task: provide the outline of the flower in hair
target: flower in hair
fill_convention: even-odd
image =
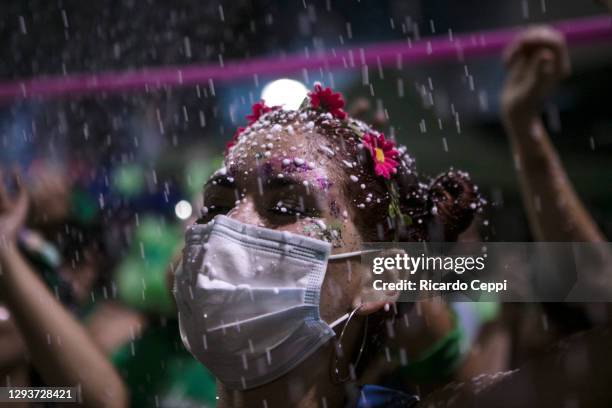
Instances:
[[[226,144],[225,152],[226,156],[227,154],[231,148],[235,145],[239,136],[245,129],[244,127],[238,127],[232,136],[232,138]]]
[[[315,109],[320,108],[328,112],[336,118],[342,120],[346,118],[346,114],[342,109],[345,103],[340,93],[335,93],[328,87],[324,89],[322,87],[319,83],[316,83],[313,91],[308,93],[308,97],[310,98],[310,106]]]
[[[362,137],[361,141],[364,147],[369,151],[374,163],[374,171],[377,176],[381,176],[388,180],[391,178],[391,175],[396,173],[398,164],[399,164],[397,160],[398,152],[395,148],[395,143],[390,140],[386,140],[383,133],[378,134],[366,133]]]
[[[248,125],[250,125],[257,121],[262,115],[278,108],[278,106],[270,107],[265,104],[265,101],[261,100],[261,101],[254,103],[251,108],[252,113],[246,116],[247,121]]]
[[[254,123],[264,114],[279,108],[279,106],[268,107],[262,99],[261,101],[254,103],[251,108],[251,114],[246,116],[248,126]],[[245,129],[244,127],[238,127],[232,136],[231,140],[226,143],[226,147],[225,152],[226,156],[229,151],[236,143],[239,136]]]

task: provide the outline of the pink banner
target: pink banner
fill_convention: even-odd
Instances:
[[[464,57],[485,56],[497,56],[521,28],[507,29],[458,34],[453,37],[449,34],[422,38],[418,41],[401,41],[369,44],[365,46],[337,49],[307,56],[294,55],[283,58],[258,58],[229,62],[223,67],[216,64],[193,64],[182,66],[169,66],[121,72],[107,72],[95,74],[76,74],[0,82],[0,102],[7,103],[22,99],[43,99],[83,95],[91,93],[109,93],[127,91],[142,91],[163,86],[183,86],[240,80],[258,75],[273,76],[289,75],[305,69],[352,69],[367,65],[396,66],[400,59],[404,65],[443,61],[456,61]],[[563,32],[570,46],[612,40],[612,16],[606,15],[555,22],[551,25]]]

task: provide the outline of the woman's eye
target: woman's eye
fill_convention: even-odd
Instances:
[[[270,208],[271,212],[278,215],[285,215],[289,216],[302,215],[303,211],[303,208],[300,208],[294,203],[279,201],[275,205]]]
[[[223,215],[228,213],[231,209],[230,207],[218,205],[209,205],[201,208],[200,216],[195,223],[206,223],[216,216],[221,214]]]

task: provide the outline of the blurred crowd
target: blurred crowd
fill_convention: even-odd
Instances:
[[[221,163],[221,155],[208,152],[201,165],[188,168],[184,177],[164,168],[158,172],[147,158],[148,141],[144,136],[136,144],[145,165],[133,165],[132,158],[109,155],[106,166],[98,165],[100,158],[78,157],[64,163],[52,155],[32,158],[25,167],[2,162],[0,169],[0,374],[1,386],[61,386],[79,384],[82,401],[88,406],[179,407],[233,406],[220,394],[215,377],[183,347],[172,289],[175,271],[182,257],[184,229],[196,221],[203,206],[201,186]],[[499,406],[602,407],[611,405],[612,354],[611,307],[607,304],[514,304],[483,302],[446,304],[432,300],[414,304],[398,304],[386,309],[380,325],[390,320],[411,322],[389,336],[389,329],[376,342],[378,347],[367,349],[358,374],[358,383],[390,387],[418,397],[424,406]],[[511,151],[531,237],[536,241],[565,242],[604,242],[608,241],[572,185],[541,116],[548,97],[571,72],[571,60],[562,34],[546,26],[526,28],[504,52],[505,77],[501,93],[499,114]],[[460,242],[495,240],[484,209],[455,239]],[[389,119],[365,99],[356,98],[348,107],[349,114],[383,128]],[[163,113],[143,105],[144,117],[174,121],[182,110],[174,106]],[[294,401],[293,394],[254,401],[253,406],[283,406],[281,400]],[[142,62],[166,64],[165,56],[146,54],[145,50],[123,50],[119,52],[144,52]],[[217,115],[209,104],[183,97],[185,103],[201,104],[207,115]],[[415,401],[388,401],[381,406],[410,406]],[[173,186],[178,178],[186,186],[180,192]],[[222,127],[218,130],[227,140],[232,131]],[[601,254],[601,265],[607,265],[609,254]],[[176,157],[190,152],[170,151],[168,155]],[[235,406],[249,406],[249,402],[232,401]],[[72,109],[89,109],[76,101]],[[209,13],[216,19],[219,11],[215,6]],[[232,33],[217,30],[222,37],[232,37]],[[154,33],[163,39],[163,33],[152,27]],[[102,127],[112,133],[113,123]],[[128,144],[134,141],[119,140],[112,143]],[[180,197],[194,197],[176,204]],[[249,11],[235,5],[241,13]],[[226,10],[229,16],[239,11]]]

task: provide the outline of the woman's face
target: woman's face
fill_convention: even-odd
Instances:
[[[305,133],[273,127],[271,132],[261,130],[244,135],[225,159],[226,170],[213,176],[205,186],[204,195],[204,205],[207,212],[206,221],[221,213],[245,223],[281,231],[285,231],[327,241],[332,244],[332,254],[360,250],[362,237],[353,220],[358,210],[354,197],[350,197],[344,179],[348,178],[334,160],[334,146],[326,144],[323,136],[313,133]],[[321,318],[329,323],[343,314],[354,305],[362,285],[358,262],[329,262],[321,292],[320,309]]]

